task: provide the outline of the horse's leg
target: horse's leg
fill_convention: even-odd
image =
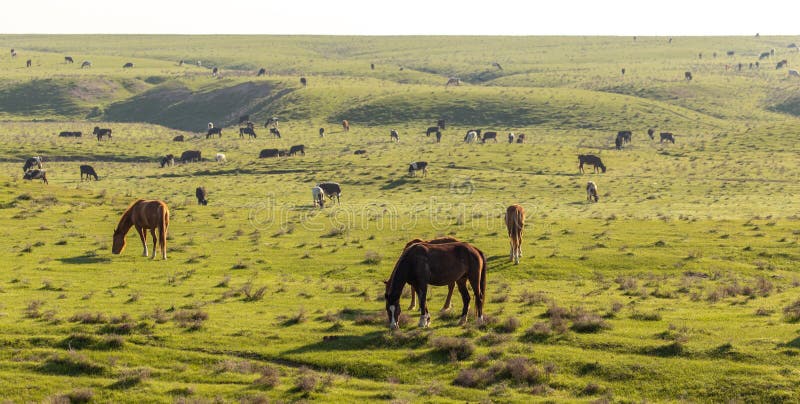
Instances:
[[[167,236],[166,231],[166,226],[162,224],[158,229],[159,233],[159,244],[162,255],[162,259],[166,260],[167,259],[166,254],[166,245],[167,239],[166,241]]]
[[[481,320],[483,319],[483,310],[484,300],[483,291],[480,289],[485,289],[485,279],[480,279],[486,276],[485,271],[480,271],[480,265],[479,270],[472,276],[470,276],[469,281],[472,287],[476,302],[476,314],[478,319]],[[484,285],[482,288],[482,283]],[[463,314],[466,315],[466,312]]]
[[[448,286],[448,294],[442,309],[440,310],[443,312],[449,311],[452,307],[452,305],[451,301],[455,285],[455,283],[450,283]]]
[[[409,311],[414,309],[416,306],[416,290],[413,285],[410,285],[411,289],[411,302],[409,307],[408,308]]]
[[[469,295],[469,291],[466,285],[467,280],[466,278],[462,278],[457,281],[458,288],[462,298],[463,306],[460,320],[458,325],[465,325],[468,320],[468,314],[470,302],[471,299]]]
[[[156,235],[156,230],[157,229],[154,228],[150,229],[150,230],[154,246],[153,247],[153,252],[152,259],[155,259],[158,251],[157,245],[158,243],[158,239]]]
[[[147,246],[146,241],[146,230],[140,226],[136,226],[136,230],[140,237],[141,241],[143,245],[143,256],[146,257],[149,255]]]
[[[420,318],[418,326],[424,328],[428,327],[430,323],[430,316],[427,309],[426,299],[427,291],[427,280],[420,283],[418,290],[420,310]]]

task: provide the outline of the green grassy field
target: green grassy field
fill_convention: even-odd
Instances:
[[[18,59],[0,56],[0,252],[0,398],[12,402],[387,402],[677,402],[799,402],[800,308],[800,206],[797,78],[774,66],[778,59],[800,64],[790,37],[661,38],[596,37],[308,37],[0,36],[0,48],[16,48]],[[467,240],[482,249],[488,258],[487,319],[457,326],[461,303],[456,295],[451,312],[434,315],[430,329],[418,329],[405,292],[402,330],[388,331],[382,287],[407,240],[448,235]],[[144,259],[134,233],[122,255],[111,255],[111,235],[122,211],[137,198],[164,199],[172,209],[167,261]],[[522,262],[509,263],[503,213],[514,202],[527,210]],[[244,113],[260,123],[278,115],[283,139],[273,139],[260,124],[257,139],[239,139],[235,122]],[[314,210],[309,188],[321,181],[338,181],[343,189],[341,204]],[[21,180],[24,158],[42,155],[50,184]],[[605,174],[578,173],[576,154],[598,153],[609,168]],[[206,161],[159,168],[160,156],[201,150]],[[259,160],[259,150],[305,144],[306,156]],[[472,127],[498,131],[499,143],[463,144],[463,134]],[[423,131],[441,117],[449,122],[439,145]],[[676,134],[675,145],[648,139],[649,127]],[[407,177],[408,163],[428,160],[429,176]],[[78,165],[93,164],[101,181],[80,182]],[[586,203],[584,188],[589,179],[599,184],[600,203]],[[88,135],[94,126],[114,128],[113,140],[100,142]],[[201,133],[210,120],[224,127],[222,138],[206,139]],[[432,314],[441,307],[447,290],[432,288],[429,303]],[[616,132],[633,130],[633,143],[615,151]],[[198,185],[209,190],[209,206],[197,206],[193,192]],[[506,132],[526,133],[527,144],[506,144]],[[759,53],[775,48],[776,56],[751,69]],[[65,129],[85,132],[80,139],[57,137]],[[460,76],[463,86],[444,88],[448,76]],[[389,129],[399,130],[400,143],[389,142]],[[220,66],[222,78],[210,77],[210,66]],[[220,151],[228,157],[224,164],[212,161]],[[347,134],[338,123],[344,118],[352,124]],[[79,69],[81,60],[92,60],[93,68]],[[271,72],[265,77],[254,77],[260,66]],[[177,66],[180,59],[204,63]],[[180,133],[187,142],[171,142]],[[77,64],[63,64],[69,54]]]

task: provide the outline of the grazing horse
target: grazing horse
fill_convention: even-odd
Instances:
[[[332,201],[335,196],[336,202],[338,205],[340,202],[341,188],[339,184],[334,182],[324,182],[316,185],[318,187],[322,189],[327,197]]]
[[[684,75],[685,79],[685,80],[690,81],[693,79],[692,74],[690,71],[685,71]]]
[[[307,85],[307,79],[305,77],[301,77],[300,80],[301,85],[304,87],[308,86]]]
[[[319,135],[320,137],[324,137],[325,131],[325,129],[323,128],[319,128]]]
[[[90,181],[92,176],[94,177],[95,181],[99,180],[99,176],[96,173],[93,167],[89,165],[80,165],[80,171],[81,181],[83,181],[85,175],[86,179],[86,180]]]
[[[184,151],[181,156],[180,158],[181,162],[187,162],[198,161],[198,162],[202,160],[201,155],[201,151],[194,151],[190,150],[188,151]]]
[[[270,127],[269,130],[270,134],[277,138],[281,138],[281,134],[280,131],[276,128],[274,127]]]
[[[467,323],[467,315],[469,310],[470,298],[467,282],[471,285],[475,298],[477,318],[482,321],[486,287],[486,266],[483,254],[471,244],[462,242],[452,242],[440,244],[416,243],[405,249],[396,263],[389,280],[385,282],[385,305],[390,328],[396,330],[401,311],[399,301],[406,283],[410,284],[418,294],[420,314],[419,327],[426,327],[431,323],[426,302],[428,285],[441,286],[457,283],[462,299],[463,307],[459,325]]]
[[[91,67],[93,62],[86,60],[84,61],[83,61],[80,67],[82,69],[87,67]]]
[[[161,168],[162,168],[168,165],[169,166],[174,166],[175,162],[174,155],[170,154],[168,154],[161,159]]]
[[[134,67],[134,64],[132,62],[128,62],[123,65],[124,70],[125,69],[132,68]]]
[[[396,129],[391,129],[390,132],[390,140],[396,142],[396,143],[399,142],[399,134]]]
[[[342,125],[344,132],[349,132],[350,126],[348,121],[346,120],[342,120]]]
[[[225,154],[221,153],[217,153],[215,157],[216,162],[221,163],[222,163],[226,162],[226,158]]]
[[[515,204],[508,207],[506,211],[505,220],[510,241],[510,259],[517,265],[522,255],[521,248],[525,217],[523,206]]]
[[[299,153],[304,156],[305,154],[304,147],[305,146],[301,144],[299,145],[295,145],[291,146],[288,152],[288,156],[293,156]]]
[[[654,136],[655,130],[652,128],[648,128],[647,133],[651,140],[655,139],[654,138]]]
[[[222,128],[218,127],[213,127],[209,128],[206,135],[206,139],[210,138],[211,137],[216,134],[219,138],[221,138],[222,130]]]
[[[264,76],[266,73],[266,69],[264,68],[260,68],[257,73],[257,77],[262,76]]]
[[[65,64],[71,64],[75,62],[71,56],[65,56],[64,58]]]
[[[96,126],[93,130],[93,134],[96,135],[98,142],[102,140],[103,137],[107,137],[109,140],[112,139],[112,130],[108,128],[101,128]]]
[[[112,254],[119,254],[123,251],[126,245],[126,235],[131,227],[135,227],[139,235],[143,245],[143,256],[149,256],[146,241],[147,236],[146,232],[149,228],[153,239],[153,252],[152,259],[156,258],[156,244],[158,244],[162,254],[162,258],[166,261],[166,246],[169,221],[169,209],[165,202],[158,200],[147,200],[139,199],[131,204],[123,214],[113,234]],[[158,230],[158,239],[156,236],[156,230]]]
[[[46,177],[46,173],[45,170],[37,169],[26,171],[23,177],[24,180],[27,180],[42,179],[43,183],[48,184],[48,181]]]
[[[455,77],[450,77],[446,83],[445,87],[447,88],[448,87],[451,85],[460,86],[460,79]]]
[[[172,140],[176,142],[183,142],[184,140],[184,136],[182,135],[176,135]]]
[[[208,202],[207,197],[208,193],[204,187],[197,187],[196,190],[196,197],[199,205],[207,206]]]
[[[315,186],[317,187],[312,187],[312,190],[313,206],[319,206],[320,209],[324,208],[324,204],[325,202],[324,198],[325,194],[321,187]]]
[[[404,251],[412,245],[419,243],[436,244],[440,244],[454,242],[462,242],[454,237],[443,237],[430,240],[413,239],[406,244],[404,248]],[[452,308],[451,300],[453,292],[455,286],[455,282],[448,284],[448,294],[442,309],[439,311],[446,312]],[[411,285],[411,302],[407,310],[412,310],[416,308],[416,289]]]
[[[606,171],[606,167],[598,156],[592,155],[579,155],[579,171],[584,174],[584,167],[583,169],[584,164],[593,165],[595,174],[598,172],[598,166],[604,174]]]
[[[251,138],[257,138],[257,136],[253,128],[248,126],[249,127],[243,127],[239,128],[240,138],[244,138],[245,133],[246,134]]]
[[[525,134],[517,134],[517,141],[515,141],[519,144],[523,144],[525,141]]]
[[[587,184],[586,189],[587,195],[587,199],[590,203],[592,201],[597,202],[599,201],[598,190],[597,184],[590,180]]]
[[[41,169],[43,168],[42,163],[42,159],[40,156],[36,156],[26,159],[26,160],[23,167],[23,171],[26,172],[35,166],[37,166],[37,168]]]
[[[421,170],[424,178],[427,174],[427,167],[428,163],[426,162],[414,162],[409,165],[408,170],[408,174],[412,176],[416,176],[416,171],[420,171]]]
[[[484,133],[481,139],[481,142],[484,143],[489,139],[493,139],[495,143],[499,142],[497,140],[497,132],[491,131],[489,131]]]
[[[660,143],[663,143],[665,140],[673,143],[674,144],[675,143],[675,139],[673,133],[663,132],[661,133],[660,134]]]

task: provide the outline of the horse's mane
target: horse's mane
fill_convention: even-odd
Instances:
[[[135,201],[134,201],[125,211],[122,215],[115,231],[119,229],[123,224],[125,221],[129,220],[132,215],[131,213],[134,206],[141,202],[146,201],[143,199],[139,199]]]

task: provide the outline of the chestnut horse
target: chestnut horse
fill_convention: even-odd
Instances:
[[[167,233],[169,222],[169,210],[167,206],[163,201],[157,200],[146,200],[140,199],[131,204],[130,206],[123,214],[116,229],[114,230],[112,252],[114,254],[119,254],[124,250],[126,243],[126,235],[131,227],[135,227],[144,247],[143,256],[148,257],[148,250],[146,242],[146,230],[149,229],[153,238],[153,254],[152,259],[156,258],[156,247],[157,241],[164,259],[166,260],[166,245]],[[158,229],[159,237],[156,237],[156,229]]]
[[[443,237],[430,240],[413,239],[406,244],[404,248],[404,251],[414,244],[421,243],[436,244],[440,244],[454,242],[461,242],[457,239],[452,237]],[[443,312],[450,310],[452,307],[451,300],[455,284],[454,282],[448,285],[448,294],[442,309],[440,310]],[[411,285],[411,303],[407,310],[412,310],[416,308],[416,289]]]
[[[486,284],[486,268],[483,254],[476,247],[464,242],[454,242],[452,243],[437,244],[417,243],[412,245],[401,254],[388,281],[384,282],[386,286],[385,292],[386,310],[391,329],[395,329],[401,312],[399,300],[406,283],[410,284],[419,293],[420,313],[419,327],[427,327],[430,323],[430,315],[427,310],[426,299],[428,285],[441,286],[456,282],[462,297],[463,307],[459,325],[467,323],[470,298],[467,282],[471,285],[475,297],[477,317],[482,321]]]
[[[525,213],[523,207],[517,204],[515,204],[508,207],[506,212],[505,219],[511,246],[510,253],[510,260],[514,261],[517,265],[522,255],[521,251],[522,237],[524,227]]]

